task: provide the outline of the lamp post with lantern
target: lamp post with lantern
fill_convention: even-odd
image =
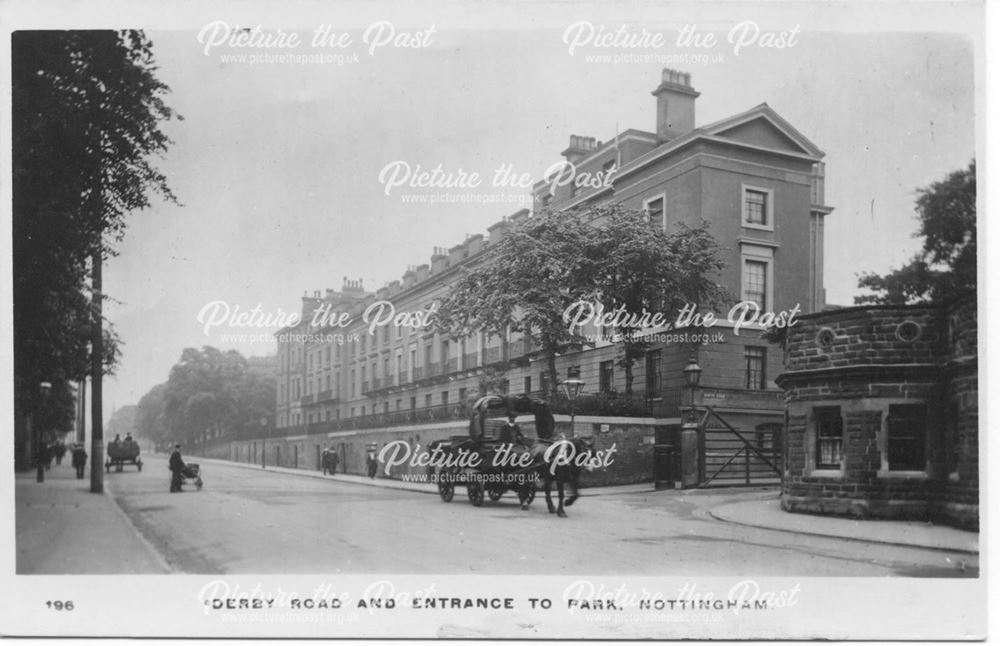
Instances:
[[[695,389],[699,386],[702,370],[697,362],[695,353],[692,353],[688,363],[683,370],[686,385],[690,393],[690,403],[687,416],[681,428],[681,479],[683,488],[696,487],[701,480],[701,472],[699,450],[699,426],[696,419],[695,402]]]
[[[44,482],[44,473],[45,451],[43,447],[43,435],[41,425],[37,419],[34,424],[35,427],[33,437],[35,444],[36,481],[40,483]],[[47,402],[52,386],[51,382],[42,381],[39,386],[41,398],[41,402],[43,406]]]
[[[261,454],[262,468],[266,468],[266,442],[268,421],[267,417],[263,416],[260,419],[260,423],[262,431],[261,440],[262,449]]]
[[[578,378],[578,372],[573,372],[569,378],[561,382],[564,393],[569,401],[570,406],[571,426],[570,437],[575,437],[575,403],[585,383]]]

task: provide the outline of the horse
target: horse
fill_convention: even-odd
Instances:
[[[532,450],[538,471],[544,482],[545,497],[549,513],[556,513],[558,517],[568,517],[564,508],[572,505],[579,496],[579,487],[578,483],[581,471],[584,467],[595,455],[593,438],[581,437],[570,439],[561,439],[548,444],[539,443]],[[551,489],[553,481],[557,484],[558,506],[554,505],[551,498]],[[566,488],[572,488],[572,495],[566,496]],[[522,504],[522,509],[527,509],[527,505]]]

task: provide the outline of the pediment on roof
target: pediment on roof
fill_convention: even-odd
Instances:
[[[793,127],[765,103],[752,110],[709,126],[703,129],[710,135],[768,149],[804,155],[822,157],[823,152]]]

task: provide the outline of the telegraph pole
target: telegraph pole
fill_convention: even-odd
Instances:
[[[93,310],[91,368],[91,399],[92,411],[91,434],[91,493],[103,493],[104,470],[103,468],[104,456],[102,405],[103,339],[102,302],[102,265],[101,234],[98,230],[98,244],[92,255],[92,288]]]

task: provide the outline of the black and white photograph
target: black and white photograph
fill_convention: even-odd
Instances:
[[[479,2],[14,2],[0,6],[3,27],[0,197],[4,237],[0,292],[5,476],[0,633],[8,637],[59,637],[584,640],[684,639],[981,640],[987,638],[987,485],[988,443],[980,439],[989,274],[976,246],[986,192],[987,8],[983,2]]]

